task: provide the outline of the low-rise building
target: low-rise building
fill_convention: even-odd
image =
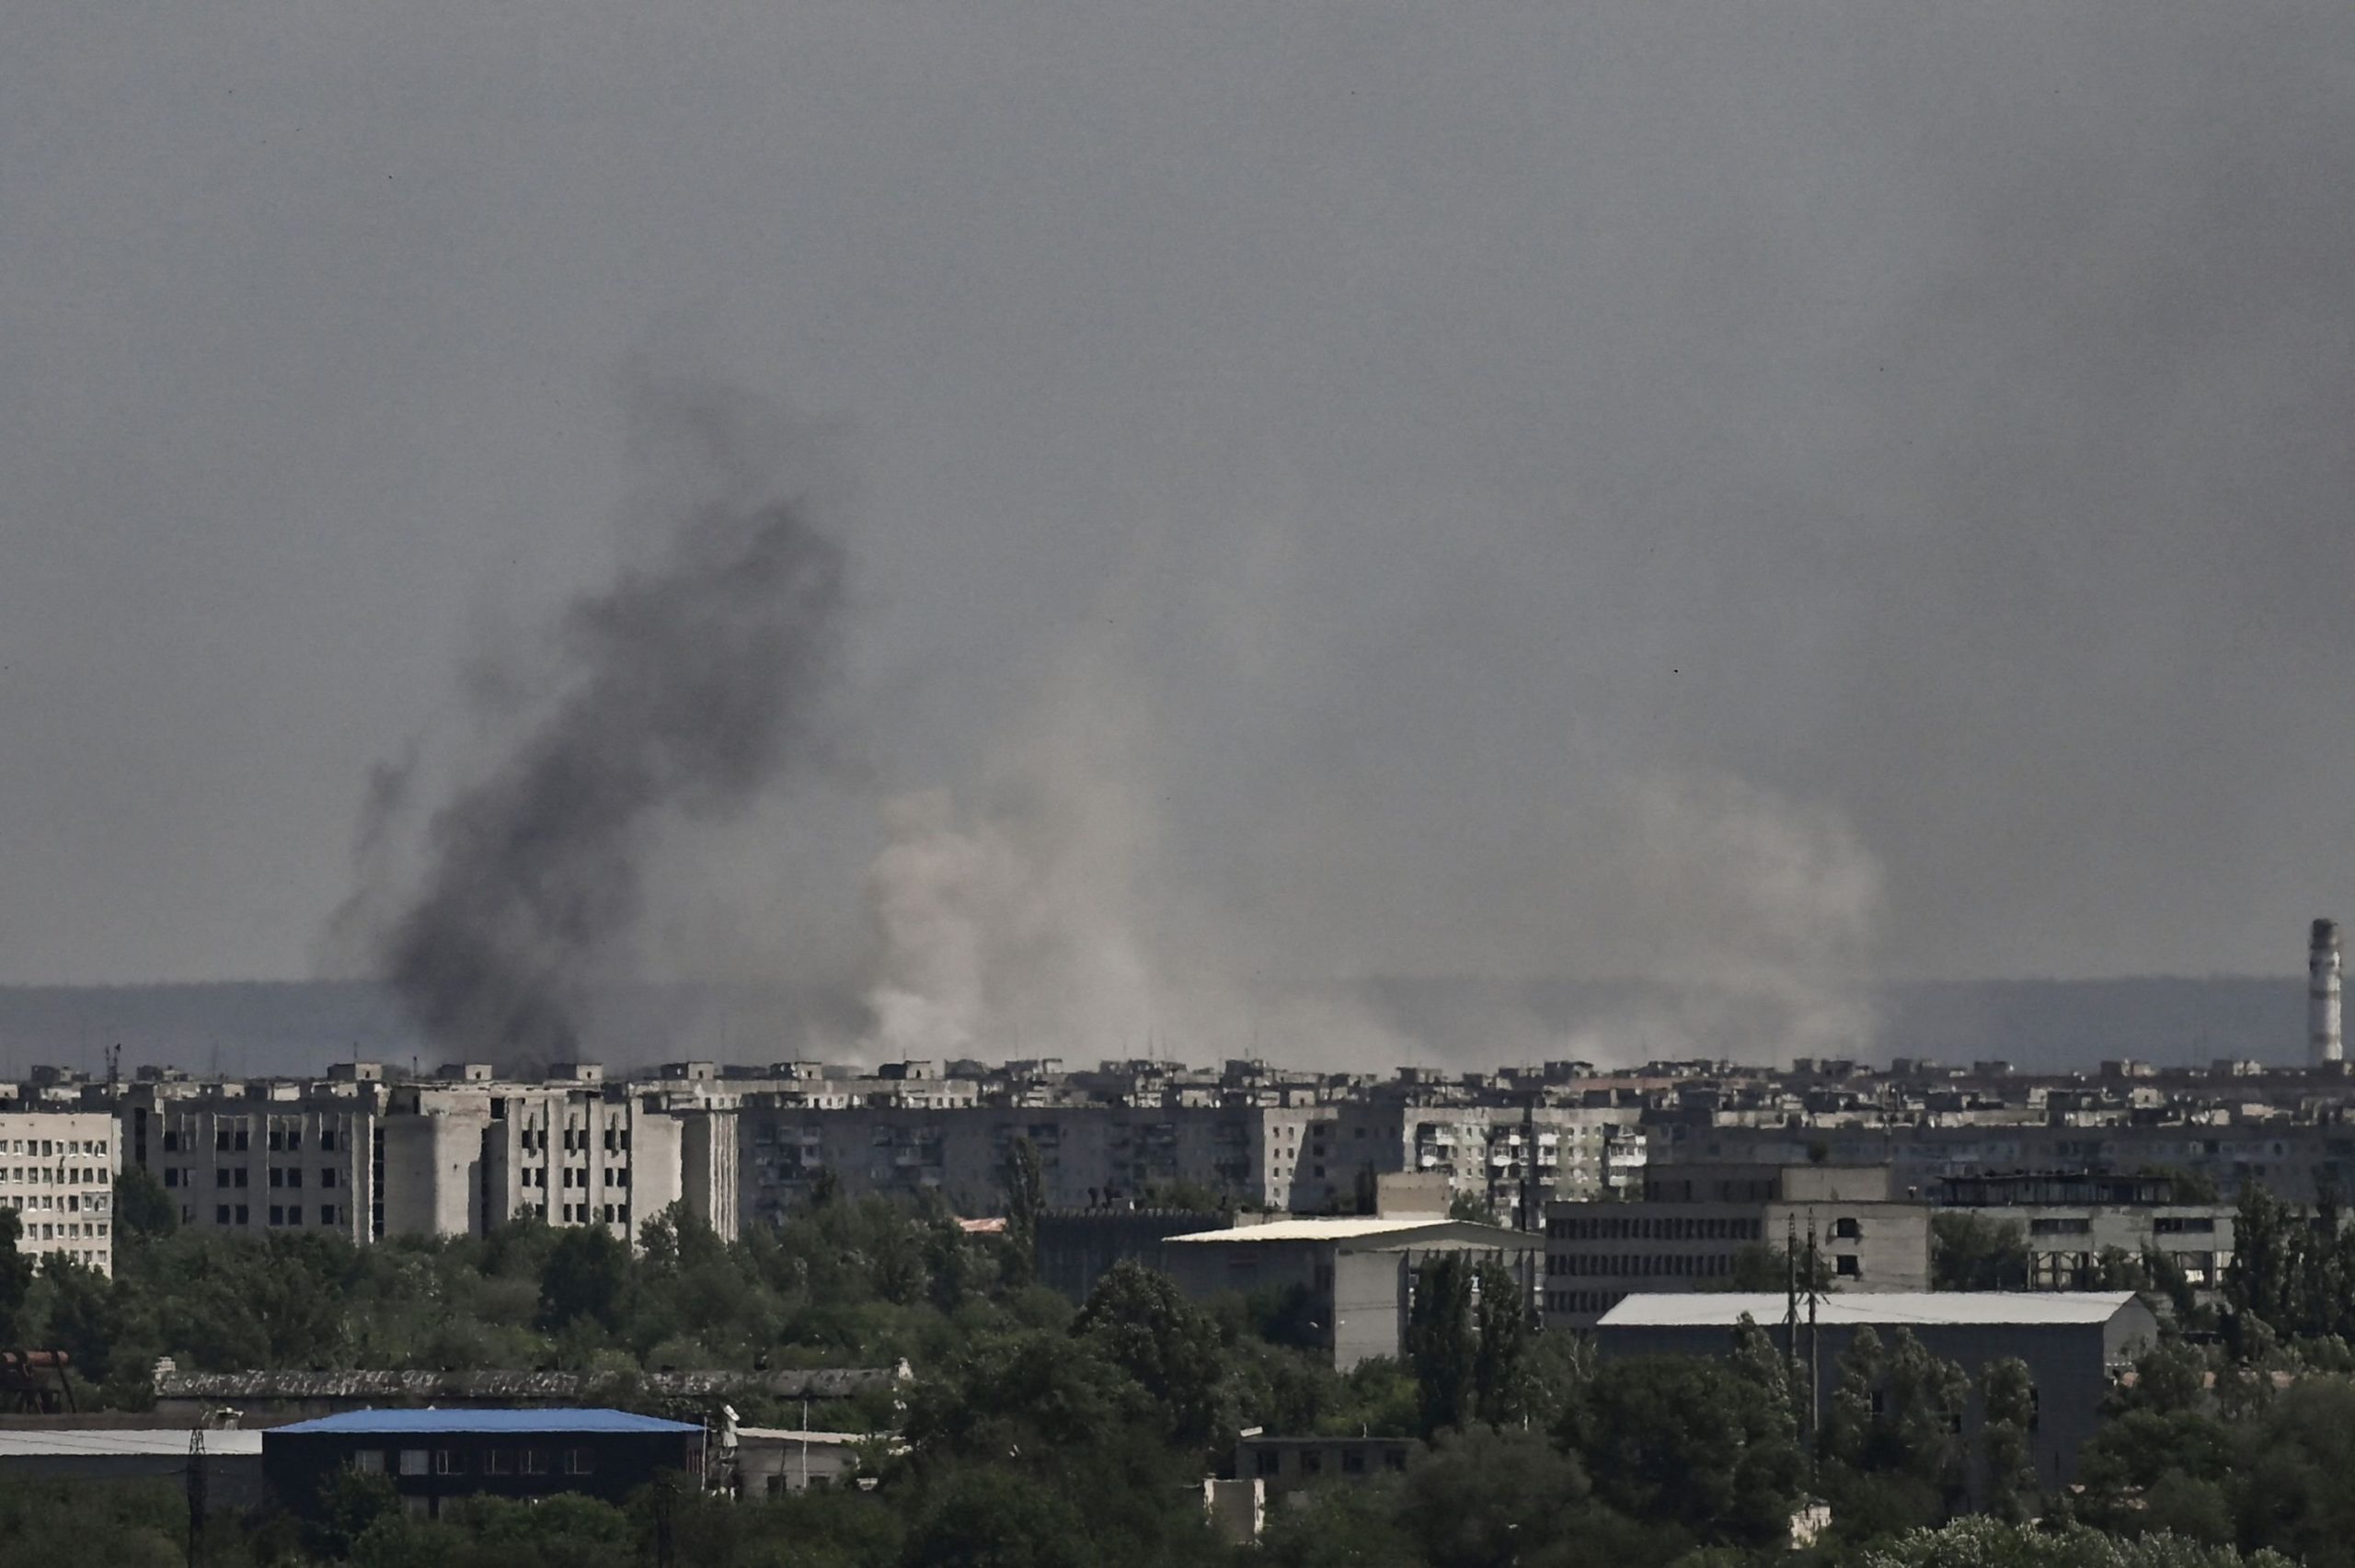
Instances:
[[[183,1485],[192,1465],[201,1465],[207,1496],[214,1506],[257,1507],[265,1501],[261,1465],[262,1433],[249,1430],[204,1430],[201,1457],[193,1453],[191,1429],[79,1425],[70,1426],[0,1429],[0,1475],[17,1480],[112,1482],[139,1480],[165,1480]]]
[[[1534,1234],[1431,1216],[1398,1218],[1306,1218],[1241,1215],[1231,1228],[1173,1236],[1164,1243],[1162,1253],[1169,1277],[1190,1298],[1200,1299],[1229,1292],[1304,1291],[1311,1321],[1341,1371],[1375,1357],[1401,1356],[1419,1265],[1435,1253],[1458,1253],[1507,1266],[1525,1301],[1543,1240]]]
[[[706,1437],[703,1426],[603,1409],[523,1410],[362,1410],[269,1429],[262,1434],[262,1469],[269,1487],[284,1506],[304,1514],[319,1508],[323,1488],[339,1472],[353,1471],[385,1477],[408,1510],[431,1516],[450,1499],[484,1494],[530,1500],[559,1493],[580,1493],[617,1504],[666,1471],[683,1473],[700,1485]]]
[[[1234,1459],[1235,1480],[1262,1482],[1266,1497],[1273,1500],[1328,1480],[1355,1480],[1404,1471],[1424,1445],[1415,1438],[1325,1436],[1286,1436],[1254,1434],[1238,1439]]]
[[[2026,1364],[2035,1391],[2029,1444],[2036,1472],[2045,1488],[2058,1490],[2074,1479],[2077,1453],[2099,1425],[2101,1405],[2116,1377],[2157,1338],[2157,1321],[2133,1292],[2057,1295],[2019,1292],[1821,1294],[1791,1322],[1784,1293],[1630,1295],[1606,1311],[1594,1330],[1598,1350],[1604,1357],[1729,1354],[1744,1317],[1766,1331],[1801,1366],[1816,1368],[1815,1411],[1827,1412],[1842,1374],[1841,1363],[1862,1329],[1871,1328],[1885,1346],[1900,1329],[1909,1333],[1930,1353],[1958,1364],[1974,1383],[1963,1427],[1973,1453],[1981,1451],[1983,1412],[1977,1386],[1990,1362],[2014,1357]]]

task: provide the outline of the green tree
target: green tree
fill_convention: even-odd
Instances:
[[[1225,1366],[1217,1326],[1210,1317],[1189,1303],[1165,1276],[1125,1259],[1102,1275],[1072,1324],[1072,1334],[1086,1340],[1141,1385],[1163,1412],[1168,1436],[1179,1444],[1204,1445],[1216,1436],[1231,1436],[1231,1430],[1218,1433],[1219,1391]]]
[[[1988,1512],[2013,1523],[2028,1517],[2039,1487],[2032,1459],[2031,1432],[2036,1412],[2036,1394],[2029,1368],[2016,1357],[2005,1357],[1988,1364],[1982,1372],[1982,1444]]]
[[[1804,1479],[1805,1459],[1796,1440],[1787,1399],[1778,1397],[1772,1379],[1762,1375],[1754,1350],[1740,1366],[1700,1356],[1660,1356],[1605,1361],[1573,1402],[1559,1436],[1582,1462],[1600,1501],[1641,1522],[1675,1525],[1701,1540],[1763,1547],[1784,1539]]]
[[[608,1329],[615,1326],[630,1262],[626,1248],[603,1226],[591,1225],[564,1230],[550,1252],[539,1288],[538,1323],[552,1332],[584,1318]]]
[[[1993,1219],[1969,1211],[1948,1210],[1932,1215],[1932,1269],[1934,1290],[2016,1290],[2028,1288],[2030,1256],[2022,1227],[2014,1222]]]
[[[1442,1429],[1459,1426],[1472,1414],[1476,1353],[1473,1321],[1473,1269],[1461,1252],[1430,1253],[1416,1267],[1404,1349],[1419,1388],[1421,1433],[1427,1437]]]
[[[178,1206],[153,1173],[144,1166],[134,1165],[126,1168],[117,1179],[113,1189],[118,1238],[149,1241],[171,1234],[178,1226]]]
[[[2135,1363],[2131,1379],[2122,1379],[2111,1400],[2118,1410],[2146,1410],[2163,1413],[2198,1409],[2205,1401],[2210,1370],[2208,1360],[2198,1347],[2178,1339],[2163,1339],[2144,1351]]]
[[[1406,1475],[1397,1511],[1398,1527],[1419,1549],[1421,1561],[1433,1568],[1484,1568],[1515,1562],[1523,1546],[1534,1551],[1572,1532],[1585,1513],[1588,1481],[1576,1459],[1560,1451],[1538,1433],[1476,1427],[1468,1431],[1442,1433]]]
[[[1429,1559],[1398,1523],[1396,1485],[1378,1480],[1368,1484],[1324,1487],[1293,1495],[1293,1505],[1269,1509],[1265,1530],[1257,1555],[1270,1568],[1429,1568]]]
[[[1500,1223],[1494,1207],[1484,1197],[1469,1193],[1457,1193],[1451,1197],[1446,1217],[1452,1220],[1493,1225]]]
[[[2163,1535],[2123,1539],[2082,1528],[2051,1531],[1982,1516],[1961,1519],[1936,1529],[1920,1529],[1873,1546],[1852,1558],[1855,1568],[2292,1568],[2288,1560],[2268,1551],[2244,1557],[2228,1547],[2204,1545]]]
[[[2235,1342],[2245,1340],[2247,1330],[2237,1320],[2250,1316],[2283,1332],[2293,1332],[2302,1237],[2292,1212],[2257,1182],[2244,1183],[2235,1219],[2234,1256],[2224,1271],[2224,1295],[2233,1313]]]
[[[92,1266],[58,1253],[45,1259],[41,1273],[41,1288],[47,1299],[48,1339],[52,1346],[68,1352],[75,1368],[92,1382],[103,1382],[110,1376],[115,1344],[121,1331],[121,1310],[114,1292],[114,1283]]]
[[[17,1242],[23,1230],[16,1207],[0,1207],[0,1346],[18,1344],[24,1328],[24,1308],[35,1274],[34,1260],[18,1251]]]
[[[1699,1281],[1699,1288],[1709,1291],[1749,1293],[1782,1293],[1790,1288],[1827,1295],[1837,1288],[1829,1258],[1820,1251],[1809,1255],[1802,1245],[1795,1251],[1783,1245],[1752,1242],[1735,1249],[1728,1274]]]
[[[399,1500],[391,1481],[384,1475],[338,1470],[322,1481],[315,1507],[309,1513],[304,1531],[307,1546],[319,1556],[333,1562],[350,1556],[355,1544],[379,1519],[398,1516]]]
[[[1043,1162],[1035,1143],[1027,1136],[1017,1136],[1008,1149],[1004,1173],[1007,1209],[1007,1242],[1020,1278],[1027,1281],[1036,1268],[1037,1222],[1045,1207],[1046,1188]]]
[[[1071,1504],[1040,1482],[1017,1471],[994,1468],[960,1471],[931,1491],[908,1536],[901,1560],[905,1568],[1084,1568],[1089,1563],[1082,1518]]]
[[[1527,1380],[1534,1333],[1530,1302],[1520,1278],[1509,1266],[1494,1262],[1482,1262],[1474,1272],[1476,1298],[1473,1371],[1473,1403],[1480,1419],[1499,1426],[1521,1421],[1533,1414],[1533,1397]]]

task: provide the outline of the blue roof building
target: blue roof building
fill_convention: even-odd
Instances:
[[[534,1409],[376,1409],[348,1412],[264,1431],[261,1464],[267,1483],[281,1503],[300,1514],[316,1511],[324,1490],[342,1472],[383,1476],[412,1511],[432,1516],[451,1498],[486,1494],[527,1499],[566,1491],[618,1502],[667,1471],[701,1484],[706,1435],[703,1426],[607,1409],[537,1408]]]

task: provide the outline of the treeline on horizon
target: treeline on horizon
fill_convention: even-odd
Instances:
[[[610,1374],[614,1402],[687,1416],[708,1413],[648,1402],[634,1376],[653,1369],[913,1364],[915,1379],[825,1420],[903,1438],[868,1450],[869,1488],[738,1504],[680,1491],[618,1508],[578,1497],[531,1507],[484,1501],[419,1520],[369,1478],[350,1478],[312,1518],[274,1512],[207,1521],[207,1562],[596,1568],[671,1561],[716,1568],[785,1563],[865,1568],[1078,1568],[1103,1563],[1406,1568],[1633,1564],[2232,1564],[2275,1551],[2321,1568],[2355,1567],[2355,1235],[2328,1206],[2297,1211],[2253,1186],[2241,1203],[2242,1243],[2219,1300],[2176,1321],[2114,1395],[2111,1418],[2082,1455],[2078,1489],[2046,1496],[2026,1461],[2035,1391],[2017,1361],[1967,1373],[1905,1333],[1855,1336],[1812,1442],[1802,1391],[1770,1333],[1744,1323],[1721,1356],[1596,1360],[1579,1334],[1538,1333],[1509,1278],[1440,1258],[1423,1266],[1405,1356],[1335,1373],[1297,1295],[1189,1302],[1151,1270],[1122,1265],[1076,1308],[1033,1279],[1019,1172],[1008,1232],[969,1236],[942,1205],[821,1196],[781,1227],[727,1242],[673,1211],[645,1222],[637,1252],[603,1231],[517,1221],[486,1237],[352,1244],[297,1234],[247,1236],[181,1230],[163,1191],[136,1171],[121,1183],[117,1276],[55,1260],[36,1273],[0,1219],[0,1309],[8,1342],[67,1348],[91,1400],[129,1411],[150,1402],[156,1355],[199,1368],[557,1366]],[[170,1485],[0,1484],[0,1562],[183,1562],[188,1521]],[[1230,1461],[1238,1430],[1417,1438],[1427,1445],[1402,1473],[1338,1479],[1298,1506],[1272,1506],[1260,1546],[1221,1546],[1203,1521],[1200,1480]],[[1793,1511],[1818,1498],[1831,1506],[1828,1532],[1804,1551],[1786,1544]],[[739,1406],[746,1424],[796,1425],[799,1411]],[[1959,1414],[1975,1398],[1988,1417],[1966,1437]]]

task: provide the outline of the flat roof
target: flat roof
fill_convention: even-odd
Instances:
[[[368,1409],[342,1413],[270,1429],[274,1434],[389,1435],[447,1433],[492,1434],[604,1434],[701,1433],[700,1425],[674,1422],[609,1409],[553,1407],[534,1409]]]
[[[182,1457],[189,1452],[192,1429],[184,1428],[20,1429],[0,1431],[0,1458],[108,1456],[121,1457]],[[262,1434],[261,1430],[206,1429],[203,1448],[208,1458],[260,1455]]]
[[[1408,1219],[1382,1219],[1355,1217],[1296,1218],[1176,1235],[1165,1240],[1190,1242],[1331,1241],[1361,1238],[1450,1224],[1442,1216],[1426,1216]]]
[[[2106,1323],[2136,1297],[2132,1291],[2109,1292],[1866,1292],[1828,1294],[1817,1298],[1816,1320],[1826,1325],[1909,1326],[2025,1324],[2058,1325]],[[1785,1293],[1699,1293],[1628,1295],[1600,1318],[1597,1327],[1734,1327],[1745,1313],[1763,1328],[1783,1323],[1788,1304]]]
[[[1395,1237],[1404,1239],[1416,1231],[1468,1239],[1494,1239],[1497,1245],[1530,1249],[1543,1246],[1543,1238],[1535,1233],[1435,1215],[1407,1218],[1302,1217],[1181,1234],[1164,1239],[1170,1242],[1223,1243],[1335,1242]]]

